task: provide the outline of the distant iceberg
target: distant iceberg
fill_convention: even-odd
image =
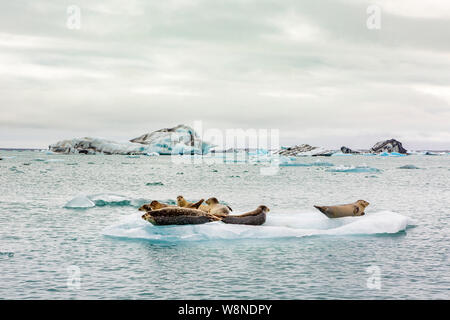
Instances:
[[[283,147],[275,153],[285,156],[293,156],[297,157],[304,156],[330,156],[335,153],[335,151],[326,149],[321,147],[316,147],[306,144],[300,144],[302,145],[298,145],[291,147]]]
[[[118,142],[100,138],[85,137],[60,141],[49,146],[50,152],[72,154],[70,153],[89,154],[94,154],[98,153],[107,154],[136,155],[148,155],[152,156],[156,155],[187,154],[207,154],[214,145],[201,140],[197,134],[191,127],[184,125],[179,125],[172,128],[166,128],[142,135],[127,142]]]
[[[403,148],[402,143],[394,139],[391,139],[387,140],[378,142],[372,147],[370,151],[373,153],[388,153],[407,154],[407,149]]]

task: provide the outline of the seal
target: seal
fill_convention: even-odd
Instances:
[[[214,221],[211,217],[205,216],[152,216],[150,211],[142,216],[143,219],[149,222],[154,225],[177,225],[198,224],[202,224]]]
[[[145,204],[141,206],[138,210],[141,211],[146,211],[146,212],[163,208],[168,207],[176,207],[174,206],[159,202],[155,200],[149,204]]]
[[[201,224],[214,221],[219,221],[220,219],[199,209],[195,209],[178,207],[166,207],[159,209],[150,211],[146,213],[142,216],[143,219],[155,225],[174,225],[197,224]]]
[[[180,195],[180,196],[177,197],[177,206],[186,208],[190,208],[199,209],[205,212],[208,212],[208,207],[201,204],[204,202],[204,198],[199,201],[195,203],[193,203],[186,201],[184,197]]]
[[[261,225],[265,223],[266,219],[266,214],[271,210],[267,206],[263,205],[259,205],[257,209],[240,215],[229,215],[222,218],[222,222],[229,224],[234,224],[255,225]]]
[[[329,218],[337,218],[351,216],[361,216],[365,214],[364,209],[370,204],[364,200],[359,200],[354,203],[334,206],[318,206],[314,205],[314,207],[323,213]]]
[[[232,209],[228,206],[220,204],[216,197],[212,197],[205,201],[208,205],[208,213],[213,214],[213,215],[222,217],[228,215]]]

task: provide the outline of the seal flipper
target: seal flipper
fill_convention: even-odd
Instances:
[[[200,206],[204,201],[204,199],[201,199],[201,200],[195,203],[190,205],[189,208],[193,208],[198,209]]]
[[[323,213],[326,214],[326,207],[322,206],[318,206],[314,205],[314,207]]]
[[[318,206],[314,205],[314,207],[324,214],[329,218],[333,218],[334,217],[333,214],[328,211],[328,207],[326,206]]]

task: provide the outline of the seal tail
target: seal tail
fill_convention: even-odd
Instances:
[[[317,206],[315,205],[313,206],[321,212],[325,214],[326,214],[326,208],[322,206]]]

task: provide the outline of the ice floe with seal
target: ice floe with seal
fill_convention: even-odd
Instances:
[[[363,173],[361,172],[368,173],[376,173],[381,172],[381,170],[376,168],[370,167],[364,164],[356,166],[349,165],[351,166],[344,165],[333,168],[327,169],[326,171],[331,172],[335,172],[354,173]]]
[[[336,219],[330,219],[317,212],[291,213],[273,213],[268,215],[266,223],[261,226],[235,225],[214,222],[198,225],[154,226],[141,218],[142,213],[134,213],[121,218],[119,222],[105,228],[102,233],[106,236],[129,239],[145,239],[153,241],[167,241],[171,242],[188,241],[217,240],[256,239],[279,238],[296,238],[310,236],[329,236],[362,235],[395,234],[406,231],[407,227],[414,225],[410,218],[391,211],[367,213],[361,217],[348,217]]]

